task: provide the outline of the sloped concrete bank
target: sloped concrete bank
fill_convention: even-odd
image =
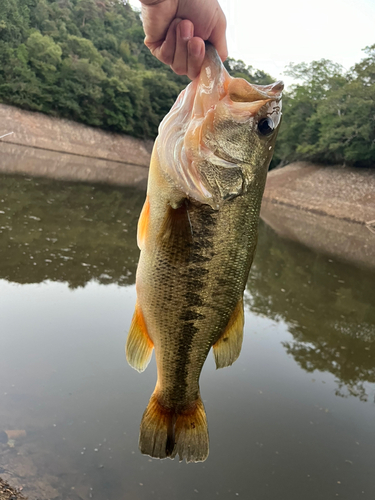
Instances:
[[[48,177],[64,180],[92,182],[100,182],[118,185],[133,185],[141,187],[146,187],[149,162],[153,141],[137,139],[129,136],[107,132],[70,121],[47,116],[40,113],[24,111],[14,107],[0,104],[0,137],[4,136],[0,141],[0,172]]]
[[[298,162],[270,172],[268,176],[262,205],[261,218],[281,236],[297,241],[319,252],[363,266],[375,267],[375,170],[367,169],[354,169],[340,166],[330,167]]]

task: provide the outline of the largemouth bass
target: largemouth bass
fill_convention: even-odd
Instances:
[[[159,458],[178,456],[188,462],[204,461],[208,455],[209,444],[206,416],[199,388],[199,376],[212,346],[217,368],[229,366],[238,358],[242,345],[244,321],[243,294],[256,247],[259,212],[268,168],[272,156],[281,116],[282,81],[266,86],[253,85],[242,79],[230,77],[212,45],[207,45],[204,63],[200,74],[180,95],[169,113],[161,123],[152,154],[146,199],[138,224],[138,245],[141,251],[136,280],[137,301],[127,341],[126,352],[129,365],[142,372],[149,363],[154,347],[157,367],[157,383],[141,422],[139,445],[142,453]]]

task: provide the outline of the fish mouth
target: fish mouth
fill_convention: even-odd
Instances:
[[[235,121],[239,123],[243,123],[254,117],[261,111],[269,116],[272,113],[275,127],[279,124],[281,116],[281,100],[284,83],[280,80],[274,83],[266,85],[261,85],[253,84],[242,78],[235,78],[231,77],[223,65],[212,43],[206,42],[206,52],[200,75],[192,82],[195,86],[196,90],[192,112],[192,118],[196,120],[203,119],[209,115],[211,110],[220,108],[220,104],[224,105],[230,113]]]
[[[260,119],[270,116],[274,131],[279,126],[281,115],[281,97],[284,86],[282,80],[266,86],[253,84],[244,79],[231,77],[223,65],[213,45],[206,42],[206,55],[200,73],[180,95],[171,110],[160,125],[157,147],[161,168],[177,189],[188,197],[217,209],[217,203],[213,200],[215,195],[205,181],[201,171],[202,165],[209,163],[221,168],[237,168],[238,162],[244,162],[244,154],[240,153],[238,157],[221,144],[226,141],[230,147],[236,141],[228,136],[227,130],[243,126],[249,133],[253,131]],[[266,137],[268,143],[272,137]]]
[[[256,116],[261,109],[266,105],[271,110],[273,114],[281,110],[281,106],[277,104],[280,102],[284,85],[282,81],[278,81],[270,85],[264,86],[252,84],[243,79],[231,79],[228,86],[227,104],[232,108],[232,113],[237,116],[238,121],[243,121],[251,117]],[[279,122],[279,118],[275,125],[276,126]]]
[[[200,91],[196,97],[196,101],[203,98],[211,93],[212,99],[206,99],[212,106],[212,101],[216,98],[216,102],[228,96],[231,101],[235,103],[239,102],[252,103],[259,101],[269,102],[271,100],[280,100],[282,96],[282,92],[284,88],[284,83],[280,80],[274,83],[266,85],[261,85],[253,84],[242,78],[235,78],[231,77],[223,65],[212,43],[206,42],[206,53],[200,74],[197,78]],[[218,91],[214,91],[216,85]]]
[[[239,102],[253,102],[259,100],[267,100],[272,99],[276,100],[281,98],[284,87],[284,83],[281,80],[265,86],[261,85],[252,84],[243,79],[232,79],[228,87],[228,94],[232,101]]]

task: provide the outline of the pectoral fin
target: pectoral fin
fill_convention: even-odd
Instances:
[[[243,299],[241,299],[234,310],[226,328],[219,340],[213,345],[213,350],[217,369],[229,366],[239,357],[241,350],[243,338],[244,316]]]
[[[183,201],[179,207],[173,208],[169,205],[167,208],[164,219],[158,237],[158,243],[160,251],[165,251],[165,258],[172,264],[182,264],[188,260],[190,253],[193,240],[193,235],[189,212],[189,206],[187,201]]]
[[[136,304],[135,311],[132,320],[126,344],[126,357],[129,364],[131,366],[135,369],[140,372],[144,371],[148,365],[151,359],[153,347],[153,343],[148,334],[143,314],[138,304]]]

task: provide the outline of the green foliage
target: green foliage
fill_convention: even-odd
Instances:
[[[177,75],[152,55],[143,43],[144,35],[139,15],[123,0],[0,0],[0,102],[76,120],[91,125],[140,137],[155,137],[159,123],[172,105],[178,94],[190,81],[186,77]],[[291,64],[286,72],[298,81],[283,98],[283,121],[271,167],[297,160],[308,160],[328,164],[338,163],[359,166],[373,166],[375,162],[375,45],[365,48],[366,57],[346,74],[340,66],[325,59],[307,64]],[[265,85],[273,82],[271,75],[230,57],[224,64],[230,74],[253,83]]]
[[[56,72],[56,67],[60,65],[62,52],[61,47],[55,43],[52,38],[48,36],[44,36],[39,32],[33,32],[26,41],[26,47],[28,55],[28,60],[30,65],[35,71],[36,75],[41,77],[41,79],[47,82],[52,81]],[[18,57],[22,63],[22,56],[20,59],[18,51]],[[22,54],[26,57],[26,51]]]
[[[77,120],[87,124],[122,132],[141,137],[155,137],[158,125],[175,100],[178,94],[188,82],[186,78],[175,75],[169,68],[155,59],[143,44],[144,34],[139,16],[127,3],[119,0],[2,0],[0,7],[0,101],[26,108]]]
[[[84,38],[82,38],[72,35],[68,35],[66,41],[63,45],[64,49],[64,55],[67,57],[71,56],[82,59],[87,59],[90,63],[98,65],[100,68],[104,62],[104,58],[100,54],[91,41]]]
[[[252,66],[248,66],[241,60],[236,60],[232,58],[228,58],[224,63],[225,67],[231,76],[237,78],[242,78],[254,84],[265,85],[269,84],[274,82],[274,79],[268,74],[261,70],[255,70]]]
[[[284,164],[297,160],[307,160],[327,164],[345,164],[362,167],[373,167],[375,163],[375,45],[365,49],[367,57],[346,73],[340,66],[324,59],[307,64],[290,65],[287,73],[300,81],[297,85],[292,86],[291,92],[285,95],[283,102],[283,122],[277,144],[274,163]]]
[[[139,16],[124,0],[0,0],[0,101],[22,107],[76,120],[88,124],[141,137],[155,137],[159,123],[169,110],[179,93],[190,82],[186,77],[177,75],[153,56],[143,43],[144,34]],[[253,81],[257,76],[261,79],[266,75],[231,59],[235,71],[244,73],[244,77]]]
[[[1,0],[0,5],[0,40],[15,45],[22,42],[27,34],[29,28],[30,16],[30,10],[36,7],[36,0]]]

